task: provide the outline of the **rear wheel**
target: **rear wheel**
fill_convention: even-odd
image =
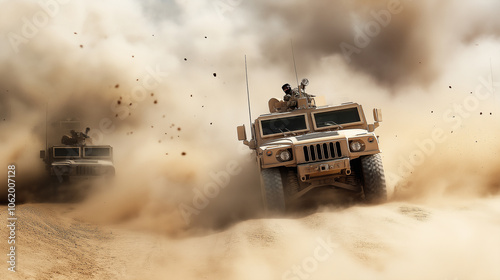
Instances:
[[[267,169],[261,169],[261,189],[265,208],[268,212],[275,213],[281,213],[285,212],[285,199],[283,187],[283,183],[281,175],[279,168],[271,168]]]
[[[376,154],[374,155],[366,156],[361,158],[361,166],[363,177],[363,189],[365,201],[369,203],[379,203],[387,201],[387,195],[385,178],[382,161],[380,154]]]

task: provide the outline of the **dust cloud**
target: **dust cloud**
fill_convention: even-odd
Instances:
[[[342,57],[352,70],[371,76],[381,85],[389,89],[394,93],[401,93],[400,88],[408,85],[426,88],[438,80],[456,51],[466,47],[474,46],[480,40],[491,37],[498,38],[500,22],[493,14],[500,8],[494,1],[482,1],[474,3],[455,3],[451,1],[441,1],[437,3],[430,1],[356,1],[347,1],[306,3],[301,1],[290,1],[282,3],[259,1],[258,9],[250,9],[253,18],[262,19],[255,24],[262,28],[271,22],[274,28],[269,28],[260,37],[258,42],[265,60],[291,67],[290,39],[294,39],[295,49],[300,54],[297,64],[308,72],[317,67],[318,60],[338,56]],[[251,32],[255,25],[248,25],[241,32]]]
[[[500,221],[497,130],[500,124],[498,73],[500,68],[498,2],[457,3],[453,1],[339,1],[332,3],[218,1],[210,4],[197,1],[103,1],[48,1],[1,1],[4,15],[0,20],[0,121],[0,165],[16,164],[20,199],[19,214],[26,225],[20,228],[19,258],[27,261],[19,269],[21,278],[50,279],[54,274],[89,279],[121,278],[130,279],[147,276],[151,278],[218,279],[498,279]],[[353,101],[362,104],[368,117],[372,108],[383,108],[385,120],[378,129],[392,201],[384,205],[343,207],[325,206],[311,213],[279,219],[262,219],[257,171],[249,150],[236,141],[236,126],[248,123],[244,60],[247,54],[252,117],[266,112],[268,98],[281,97],[281,84],[295,82],[290,39],[293,43],[299,78],[306,76],[311,82],[307,92],[325,96],[329,104]],[[31,190],[45,186],[45,169],[38,155],[47,142],[58,143],[57,123],[68,119],[81,121],[81,128],[90,127],[94,143],[113,145],[116,177],[112,182],[97,182],[85,202],[68,205],[38,204]],[[64,257],[59,266],[49,260]],[[34,250],[48,253],[43,257]]]

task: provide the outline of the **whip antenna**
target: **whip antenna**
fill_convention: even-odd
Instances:
[[[295,74],[296,78],[297,88],[299,91],[300,95],[302,95],[302,94],[299,84],[298,80],[298,76],[297,71],[295,58],[294,54],[293,41],[294,40],[290,39],[291,46],[292,56],[294,67]]]
[[[45,136],[46,144],[45,142],[46,146],[46,151],[48,148],[48,131],[47,133],[48,129],[48,99],[46,102],[46,106],[45,123]]]
[[[247,96],[248,108],[250,124],[252,136],[253,139],[254,137],[254,130],[252,124],[251,110],[250,103],[249,85],[248,78],[248,74],[247,65],[246,54],[245,56],[245,72],[246,82]]]

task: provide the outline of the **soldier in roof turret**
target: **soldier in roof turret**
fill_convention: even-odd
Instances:
[[[282,89],[285,94],[284,98],[282,99],[286,102],[287,108],[292,110],[297,108],[297,101],[299,97],[299,93],[297,89],[292,89],[290,85],[290,84],[287,83],[282,86]]]
[[[85,140],[87,139],[92,143],[91,139],[88,135],[88,133],[90,129],[91,128],[87,127],[85,133],[81,132],[76,132],[75,130],[71,130],[70,133],[72,135],[64,135],[61,140],[62,145],[85,145]]]

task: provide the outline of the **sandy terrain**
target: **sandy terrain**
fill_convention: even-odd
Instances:
[[[17,251],[16,274],[3,272],[3,279],[444,279],[500,279],[500,270],[497,262],[500,258],[500,197],[479,199],[452,201],[439,205],[423,205],[401,202],[393,202],[377,206],[358,206],[337,210],[325,210],[300,218],[266,219],[255,219],[239,222],[221,231],[179,238],[121,226],[99,226],[78,220],[78,205],[30,204],[18,206]],[[6,208],[2,206],[0,220],[6,220]],[[6,243],[2,241],[0,251],[7,252]]]

